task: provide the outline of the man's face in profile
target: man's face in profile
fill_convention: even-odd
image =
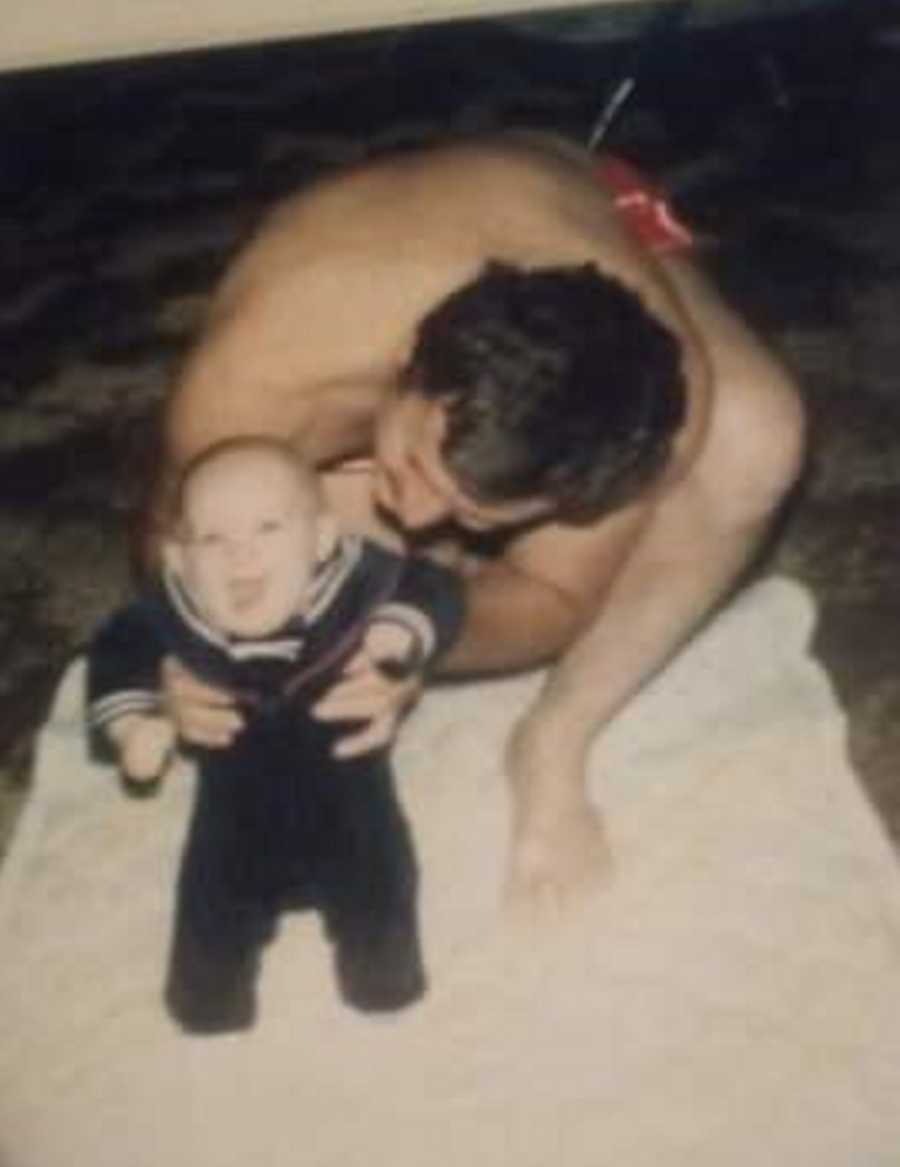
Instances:
[[[540,499],[491,504],[472,499],[457,483],[447,465],[442,451],[447,421],[444,405],[412,391],[406,391],[391,398],[382,408],[376,421],[374,448],[374,492],[376,504],[407,530],[420,531],[450,523],[472,532],[485,532],[524,523],[549,511],[549,504]]]

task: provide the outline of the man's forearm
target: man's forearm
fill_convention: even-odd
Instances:
[[[484,564],[467,583],[466,612],[462,633],[451,649],[440,659],[438,675],[503,672],[539,666],[555,658],[572,642],[583,622],[574,602],[553,586],[519,573],[502,562]]]

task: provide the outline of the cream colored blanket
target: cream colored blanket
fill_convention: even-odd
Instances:
[[[433,988],[424,1004],[392,1019],[363,1018],[344,1008],[335,995],[326,945],[314,916],[290,918],[266,956],[260,1024],[250,1035],[189,1039],[174,1032],[159,1002],[174,872],[189,798],[188,781],[173,782],[155,803],[126,801],[105,771],[86,762],[80,732],[81,671],[70,669],[40,743],[36,787],[0,881],[0,1155],[3,1167],[506,1167],[895,1167],[900,1161],[900,879],[893,855],[846,762],[842,717],[822,672],[806,655],[813,617],[808,597],[792,584],[773,579],[753,589],[723,614],[611,728],[593,757],[593,793],[605,810],[618,863],[614,883],[564,923],[532,929],[509,925],[498,910],[508,812],[499,768],[503,734],[539,683],[536,676],[431,694],[407,727],[397,755],[401,789],[412,819],[423,870],[423,932]]]

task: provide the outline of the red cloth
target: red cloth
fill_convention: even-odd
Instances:
[[[649,250],[657,254],[692,249],[694,242],[694,235],[676,216],[664,192],[629,162],[617,157],[607,156],[597,160],[595,171],[598,181],[610,194],[623,222],[633,237]]]

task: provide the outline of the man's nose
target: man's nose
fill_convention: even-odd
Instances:
[[[382,467],[376,467],[372,487],[373,495],[377,505],[387,511],[392,513],[396,511],[398,503],[398,491],[395,477]]]
[[[411,530],[421,530],[441,522],[449,516],[445,500],[435,493],[421,489],[407,491],[395,509],[404,526]]]
[[[375,476],[374,493],[378,505],[395,516],[403,526],[411,530],[423,529],[446,519],[448,511],[443,498],[420,482],[382,468]]]

